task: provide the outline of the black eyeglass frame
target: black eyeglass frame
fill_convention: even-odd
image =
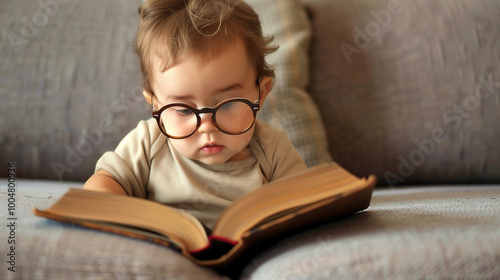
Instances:
[[[184,139],[189,137],[195,133],[199,128],[201,124],[201,119],[200,114],[212,114],[212,122],[218,130],[226,134],[231,135],[239,135],[244,133],[251,129],[254,124],[255,124],[257,112],[260,110],[260,84],[258,79],[256,83],[257,85],[259,98],[254,102],[247,99],[241,98],[233,98],[227,99],[219,103],[214,107],[207,107],[199,109],[184,103],[174,103],[168,104],[157,110],[153,110],[152,117],[156,119],[159,128],[163,134],[170,138],[175,139]],[[246,103],[252,110],[253,114],[253,119],[249,126],[241,132],[235,133],[227,131],[222,128],[217,124],[216,117],[216,113],[221,107],[230,102],[234,102],[234,101]],[[162,125],[161,116],[164,110],[176,106],[181,106],[187,108],[191,110],[195,113],[197,120],[197,124],[195,128],[189,135],[180,137],[176,136],[170,135],[166,132]]]

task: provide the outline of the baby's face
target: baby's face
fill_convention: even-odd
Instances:
[[[198,109],[212,107],[229,98],[244,98],[253,102],[259,99],[259,90],[256,83],[257,77],[255,68],[249,59],[243,46],[238,43],[230,47],[215,59],[201,62],[194,58],[187,58],[174,66],[162,72],[160,59],[153,61],[152,78],[151,83],[155,98],[153,105],[158,109],[168,104],[181,102]],[[171,139],[171,144],[178,152],[184,156],[210,165],[248,158],[251,154],[248,148],[248,144],[253,136],[254,127],[241,135],[228,135],[218,130],[212,121],[212,114],[201,114],[201,122],[199,127],[192,136],[182,139]],[[261,84],[261,106],[270,87]]]

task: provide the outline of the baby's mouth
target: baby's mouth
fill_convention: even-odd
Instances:
[[[206,153],[212,154],[221,152],[223,150],[224,146],[219,145],[215,144],[207,144],[201,148],[202,151]]]

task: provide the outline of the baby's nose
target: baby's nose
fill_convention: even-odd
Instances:
[[[210,113],[203,113],[205,114],[200,114],[200,120],[201,118],[199,129],[198,127],[198,132],[201,133],[210,133],[217,130],[217,128],[214,123],[212,119],[212,114]]]

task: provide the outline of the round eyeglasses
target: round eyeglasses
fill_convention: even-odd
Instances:
[[[206,108],[198,109],[183,103],[172,103],[152,112],[152,115],[156,120],[161,131],[168,137],[175,139],[181,139],[186,138],[194,134],[201,124],[201,114],[212,114],[212,121],[216,128],[222,132],[231,135],[238,135],[247,132],[255,124],[256,115],[260,108],[259,100],[252,102],[249,100],[241,98],[232,98],[221,102],[212,108]],[[259,91],[259,99],[260,97],[260,88],[258,85]]]

